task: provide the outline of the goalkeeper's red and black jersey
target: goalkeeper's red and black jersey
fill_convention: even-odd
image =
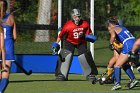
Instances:
[[[67,22],[66,23],[63,27],[58,37],[61,38],[66,35],[66,40],[71,43],[75,45],[82,44],[80,43],[85,43],[86,42],[85,37],[86,35],[91,34],[92,34],[92,31],[91,30],[88,22],[84,20],[81,20],[81,24],[79,25],[75,25],[73,21],[71,20],[70,20]]]

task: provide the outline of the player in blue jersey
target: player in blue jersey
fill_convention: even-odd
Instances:
[[[137,69],[139,72],[140,74],[140,64],[139,60],[140,48],[140,38],[138,38],[134,44],[132,49],[130,53],[129,52],[130,56],[130,60],[131,59],[135,61],[135,60],[137,61],[133,63],[135,64]]]
[[[4,32],[1,24],[2,24],[0,21],[0,71],[1,69],[0,74],[0,81],[2,77],[1,72],[2,74],[2,72],[5,68],[5,55],[4,42]]]
[[[134,53],[137,51],[140,52],[138,51],[140,47],[140,38],[136,40],[135,44],[134,44],[131,52]]]
[[[4,33],[4,37],[5,45],[4,43],[6,55],[5,61],[6,67],[5,66],[6,72],[3,72],[2,74],[2,78],[0,84],[0,93],[3,93],[7,86],[9,82],[8,78],[9,79],[10,72],[11,62],[15,60],[14,53],[14,42],[16,39],[16,25],[14,20],[14,16],[12,14],[8,14],[6,13],[7,7],[7,1],[3,0],[4,1],[0,1],[1,2],[3,3],[3,11],[2,15],[3,14],[2,18],[4,22],[5,23],[1,26],[3,26]]]
[[[115,16],[111,17],[110,17],[108,21],[108,28],[110,35],[110,45],[113,45],[114,40],[118,40],[119,42],[123,44],[123,46],[121,52],[121,53],[118,58],[114,67],[114,71],[115,79],[116,80],[115,84],[112,88],[112,90],[116,90],[121,89],[121,67],[123,67],[126,73],[129,77],[131,80],[131,81],[128,87],[130,89],[134,88],[139,82],[136,79],[131,69],[131,67],[128,63],[127,65],[128,57],[128,55],[132,48],[134,43],[136,40],[134,36],[124,27],[119,25],[118,20]]]

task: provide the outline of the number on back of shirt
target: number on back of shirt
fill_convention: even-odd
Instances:
[[[4,39],[6,39],[6,28],[2,29],[4,30]]]
[[[127,30],[123,32],[129,37],[129,38],[134,36]]]

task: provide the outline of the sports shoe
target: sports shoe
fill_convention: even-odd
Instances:
[[[139,82],[139,81],[135,79],[129,82],[131,83],[128,84],[128,88],[131,89],[135,87]]]
[[[87,80],[92,82],[92,84],[95,84],[97,80],[95,76],[96,75],[91,75],[91,74],[87,76],[86,79]]]
[[[140,66],[138,67],[137,68],[137,69],[140,74]]]
[[[117,90],[121,89],[121,87],[120,83],[116,82],[114,86],[113,86],[111,90]]]
[[[68,78],[65,78],[65,76],[61,74],[60,74],[56,77],[56,81],[68,81]]]
[[[106,84],[113,84],[114,82],[114,80],[110,79],[108,79],[103,82]]]

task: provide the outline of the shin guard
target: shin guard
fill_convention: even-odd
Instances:
[[[55,72],[56,78],[59,74],[60,75],[64,76],[65,79],[67,79],[69,70],[71,65],[72,58],[73,54],[69,51],[65,49],[61,49],[59,56],[59,58],[57,62],[56,73]]]
[[[87,52],[78,56],[79,60],[83,70],[84,74],[85,78],[86,77],[91,74],[93,75],[97,75],[98,73],[98,71],[93,59],[90,51],[87,51]]]

